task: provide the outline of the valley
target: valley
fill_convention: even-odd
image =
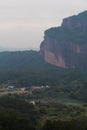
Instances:
[[[71,16],[67,18],[64,18],[62,23],[60,27],[54,27],[47,30],[45,32],[44,40],[41,42],[39,51],[32,50],[22,51],[10,51],[0,52],[0,130],[67,130],[87,130],[87,59],[87,18],[87,10],[77,15]]]

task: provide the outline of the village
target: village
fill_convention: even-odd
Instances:
[[[14,86],[16,85],[9,85],[4,87],[0,86],[0,96],[8,94],[33,94],[35,92],[41,92],[45,91],[45,90],[50,88],[51,87],[47,85],[45,86],[36,86],[26,87],[22,87],[18,88]]]

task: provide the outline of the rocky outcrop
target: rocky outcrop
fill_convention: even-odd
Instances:
[[[81,13],[77,15],[76,15],[66,18],[63,19],[62,26],[64,28],[72,29],[75,28],[79,28],[86,29],[87,27],[87,11],[85,11]]]
[[[47,62],[51,64],[55,65],[59,67],[66,68],[74,68],[81,67],[79,68],[87,67],[87,34],[87,11],[86,11],[82,13],[81,13],[76,16],[69,17],[64,19],[61,26],[60,27],[52,28],[48,30],[45,31],[45,34],[44,39],[40,46],[40,51],[44,58],[46,62]]]

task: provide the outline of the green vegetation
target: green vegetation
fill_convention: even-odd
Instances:
[[[58,82],[59,72],[61,76],[61,72],[64,72],[60,69],[58,69],[58,68],[48,64],[45,62],[39,52],[33,51],[25,51],[23,52],[4,52],[0,53],[0,83],[9,84],[13,84],[18,87],[23,86],[40,85],[53,84],[57,84],[53,81],[55,80],[57,82]],[[57,72],[57,77],[55,77],[55,75]]]
[[[28,88],[32,86],[42,86],[49,85],[51,88],[51,90],[48,90],[44,92],[37,94],[34,95],[33,98],[39,99],[41,96],[44,100],[45,99],[52,97],[52,101],[54,99],[55,101],[56,97],[60,98],[64,98],[67,97],[67,99],[74,99],[85,102],[87,101],[87,87],[86,89],[87,83],[87,72],[86,70],[72,69],[64,69],[58,68],[52,65],[46,63],[38,52],[34,51],[25,51],[23,52],[6,52],[0,53],[0,85],[1,87],[5,87],[9,85],[13,85],[17,87],[26,87]],[[30,97],[32,98],[32,96]],[[55,95],[55,99],[54,97]]]
[[[85,130],[87,129],[87,104],[79,105],[71,105],[59,103],[49,102],[36,102],[36,104],[34,105],[30,104],[28,100],[21,100],[16,97],[15,97],[4,96],[0,98],[0,130],[16,130],[14,129],[21,130],[19,129],[26,130],[48,130],[53,129],[51,130],[56,130],[60,129],[61,130],[65,130],[66,128],[71,130],[73,129],[80,130],[78,129]]]
[[[20,100],[16,98],[12,97],[11,98],[8,96],[4,97],[1,97],[0,100],[0,130],[16,130],[14,129],[21,130],[19,129],[25,130],[25,129],[27,130],[32,129],[30,130],[35,130],[36,126],[38,125],[38,121],[40,114],[38,110],[36,109],[35,108],[33,105],[28,103],[23,100]]]
[[[4,91],[4,87],[6,89],[7,86],[14,86],[17,88],[27,88],[27,93],[10,93],[10,90],[8,91],[9,93],[4,95],[0,95],[0,130],[87,130],[87,71],[85,68],[87,68],[87,67],[84,62],[85,67],[82,69],[64,69],[58,68],[45,62],[43,58],[40,54],[40,52],[33,51],[31,50],[32,51],[28,51],[20,52],[22,51],[12,52],[1,52],[0,55],[0,92]],[[71,42],[77,44],[85,44],[87,41],[87,30],[83,27],[84,28],[79,27],[79,29],[77,25],[72,29],[63,27],[53,28],[50,29],[45,32],[47,36],[58,41],[61,41],[58,43],[70,43]],[[87,22],[87,11],[83,13],[78,15],[77,20],[78,21],[79,20],[83,23],[85,19]],[[31,91],[31,86],[49,86],[49,87],[42,90],[36,91]],[[79,58],[79,54],[76,59],[76,54],[72,53],[73,54],[68,53],[71,51],[67,49],[67,52],[66,57],[69,54],[71,55],[68,58],[72,60],[69,64],[74,62],[73,61],[73,59],[76,60]],[[73,23],[76,17],[77,16],[73,16]],[[82,64],[82,61],[78,62]],[[81,59],[85,60],[85,58]]]
[[[43,127],[42,130],[86,130],[87,128],[87,119],[85,119],[85,121],[78,120],[66,121],[50,121],[48,120]],[[80,124],[79,125],[79,123],[80,123]]]
[[[26,51],[24,52],[6,52],[0,53],[0,86],[1,88],[5,87],[9,85],[13,85],[17,87],[28,87],[26,88],[30,90],[31,86],[38,86],[47,85],[50,87],[42,91],[34,91],[33,93],[25,94],[11,94],[5,95],[0,97],[0,129],[3,130],[12,130],[16,129],[21,130],[19,129],[26,130],[30,129],[33,130],[45,130],[50,129],[50,127],[54,130],[58,129],[65,130],[65,128],[70,129],[79,129],[78,124],[79,121],[85,124],[80,127],[81,129],[83,126],[83,130],[87,129],[86,123],[87,121],[87,103],[86,105],[87,99],[87,71],[76,69],[61,69],[46,63],[38,52],[34,51]],[[31,101],[35,101],[35,105],[30,104]],[[20,123],[23,122],[25,123]]]

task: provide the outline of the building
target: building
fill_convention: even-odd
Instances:
[[[7,87],[7,90],[14,90],[15,86],[11,86],[11,85]]]

